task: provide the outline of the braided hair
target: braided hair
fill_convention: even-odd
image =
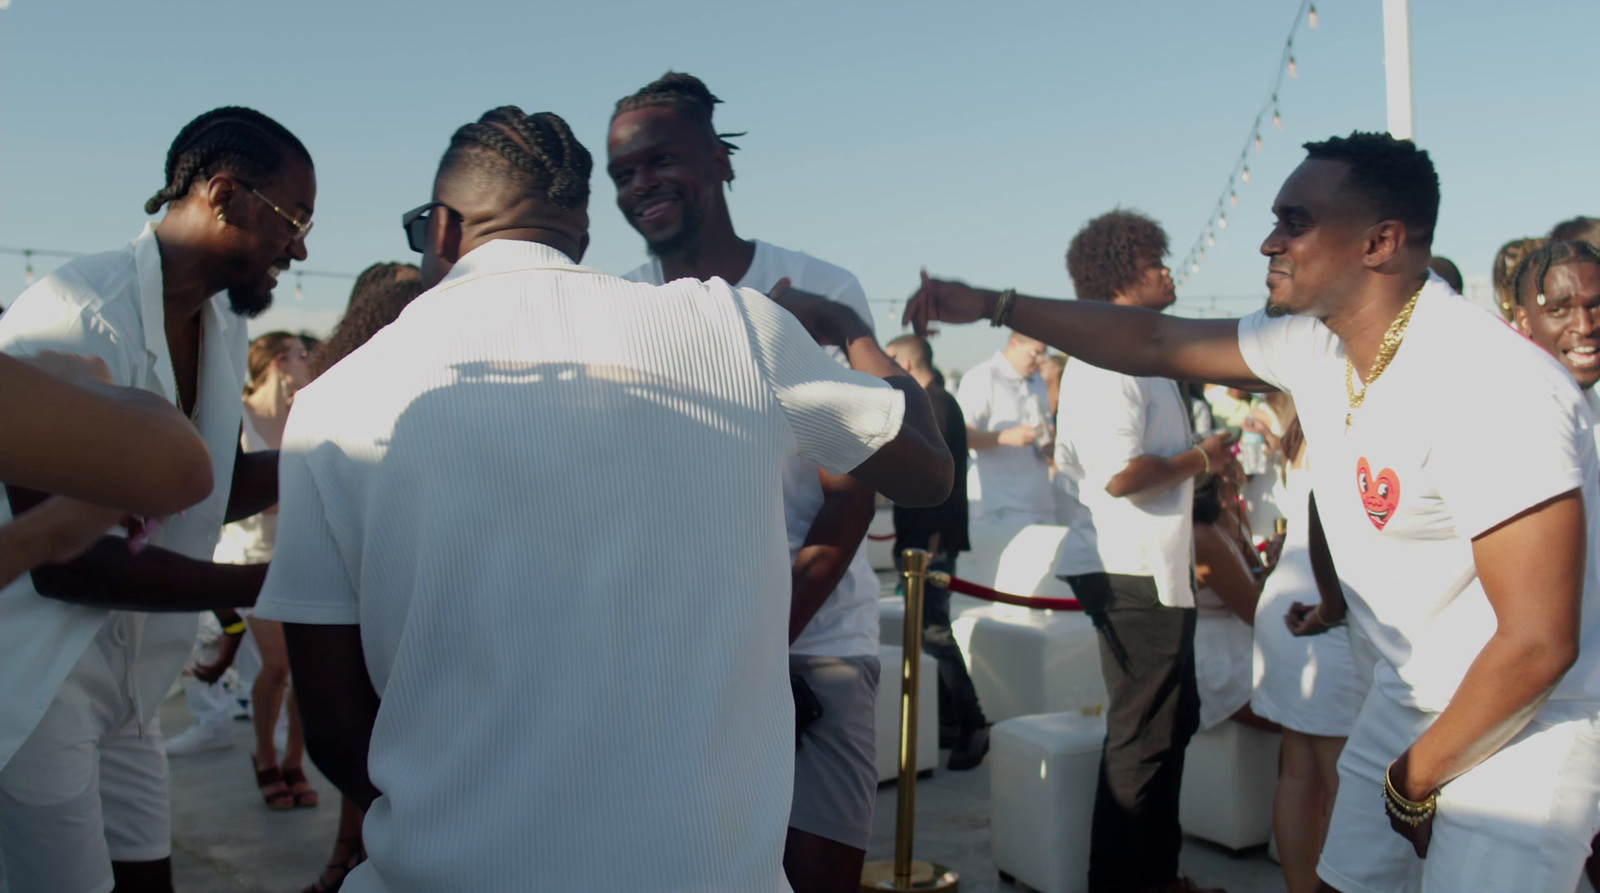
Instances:
[[[293,157],[312,167],[312,160],[304,145],[282,125],[260,112],[244,107],[221,107],[207,112],[190,121],[177,135],[169,148],[165,163],[166,185],[145,203],[146,214],[155,214],[163,205],[183,200],[197,179],[204,179],[224,170],[252,178],[266,178],[280,171],[288,158]]]
[[[1496,254],[1493,264],[1491,280],[1499,308],[1507,321],[1514,321],[1515,317],[1513,309],[1517,302],[1516,292],[1514,288],[1514,278],[1518,265],[1526,256],[1544,245],[1546,240],[1538,238],[1518,238],[1505,243]]]
[[[409,303],[422,293],[423,289],[419,270],[414,264],[392,263],[375,263],[361,273],[354,286],[344,315],[329,338],[312,349],[308,363],[313,380],[372,338],[379,331],[394,321]]]
[[[1547,275],[1552,267],[1588,262],[1600,268],[1600,249],[1591,243],[1581,240],[1549,241],[1523,258],[1512,275],[1513,294],[1518,304],[1522,304],[1535,293],[1542,299]]]
[[[632,94],[619,100],[614,107],[613,119],[623,113],[649,107],[668,107],[688,120],[703,125],[715,141],[730,153],[738,150],[738,146],[730,142],[727,138],[744,136],[747,132],[717,133],[712,122],[714,106],[722,101],[712,93],[700,79],[687,73],[669,71],[661,77]]]
[[[440,173],[465,168],[496,177],[510,176],[518,185],[537,189],[554,206],[568,210],[582,207],[588,201],[593,159],[562,118],[548,111],[529,115],[517,107],[507,105],[488,111],[475,123],[464,125],[456,131],[439,167]]]

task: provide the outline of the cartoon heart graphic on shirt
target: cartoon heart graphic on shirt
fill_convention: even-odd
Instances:
[[[1382,531],[1398,508],[1401,492],[1400,480],[1392,469],[1386,468],[1374,476],[1367,458],[1361,457],[1357,466],[1357,479],[1359,494],[1369,519],[1378,530]]]

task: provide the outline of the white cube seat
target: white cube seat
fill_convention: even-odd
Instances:
[[[1071,712],[1017,717],[995,724],[991,732],[991,853],[998,872],[1042,893],[1080,893],[1087,890],[1090,838],[1099,762],[1105,734],[1104,717]]]
[[[899,768],[901,680],[903,651],[898,645],[880,645],[881,672],[876,705],[876,764],[879,782],[897,779]],[[938,734],[937,663],[925,654],[920,656],[919,683],[919,705],[916,767],[919,773],[937,767],[939,757]]]
[[[1180,821],[1185,833],[1237,851],[1269,842],[1272,831],[1272,817],[1281,735],[1229,720],[1195,734],[1187,749],[1180,801]]]
[[[903,644],[905,602],[902,596],[891,596],[879,599],[880,613],[880,643],[899,646]],[[950,615],[953,620],[969,611],[986,607],[991,603],[957,593],[950,593]]]
[[[1043,611],[1000,604],[966,611],[951,624],[963,652],[983,710],[991,722],[1024,715],[1103,710],[1108,700],[1100,663],[1098,638],[1091,622],[1083,612]]]

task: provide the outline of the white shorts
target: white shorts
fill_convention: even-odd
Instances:
[[[802,675],[822,706],[822,715],[805,731],[795,756],[795,779],[789,826],[864,851],[869,847],[877,788],[876,755],[876,694],[881,671],[877,656],[841,657],[790,655],[790,673]]]
[[[142,728],[128,688],[128,650],[119,631],[124,617],[109,620],[62,685],[39,724],[0,773],[0,857],[12,892],[105,893],[114,887],[111,863],[152,861],[169,857],[171,841],[167,761],[158,727],[153,721]]]
[[[1520,893],[1575,890],[1600,819],[1600,730],[1594,705],[1553,701],[1505,747],[1476,768],[1446,785],[1440,793],[1427,860],[1417,859],[1410,843],[1391,829],[1384,807],[1381,784],[1387,768],[1439,715],[1399,704],[1375,688],[1368,696],[1338,764],[1340,786],[1317,875],[1343,893],[1397,893],[1420,890],[1426,893]]]

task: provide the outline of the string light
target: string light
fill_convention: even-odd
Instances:
[[[303,279],[303,275],[297,271],[294,295],[296,301],[304,301]]]
[[[1212,235],[1208,235],[1208,246],[1214,247],[1216,243],[1216,239],[1214,234]]]
[[[1245,166],[1241,172],[1240,178],[1242,182],[1246,183],[1250,182],[1251,176],[1248,166]]]
[[[1273,125],[1275,129],[1280,130],[1282,129],[1282,120],[1281,115],[1275,107],[1273,115]]]
[[[32,264],[32,251],[25,251],[24,254],[26,264],[24,277],[25,281],[25,285],[30,286],[35,283],[36,279]]]
[[[1257,153],[1260,153],[1263,149],[1263,141],[1258,131],[1253,137],[1254,147]]]
[[[1236,207],[1238,206],[1238,197],[1236,191],[1230,191],[1230,198],[1229,196],[1230,205]]]
[[[1218,228],[1225,229],[1227,226],[1227,219],[1225,214],[1219,217],[1217,222]]]
[[[1291,78],[1298,78],[1298,67],[1295,59],[1291,54],[1288,64],[1288,72]]]
[[[1318,13],[1313,3],[1309,8],[1308,21],[1309,27],[1314,30],[1319,28]]]

